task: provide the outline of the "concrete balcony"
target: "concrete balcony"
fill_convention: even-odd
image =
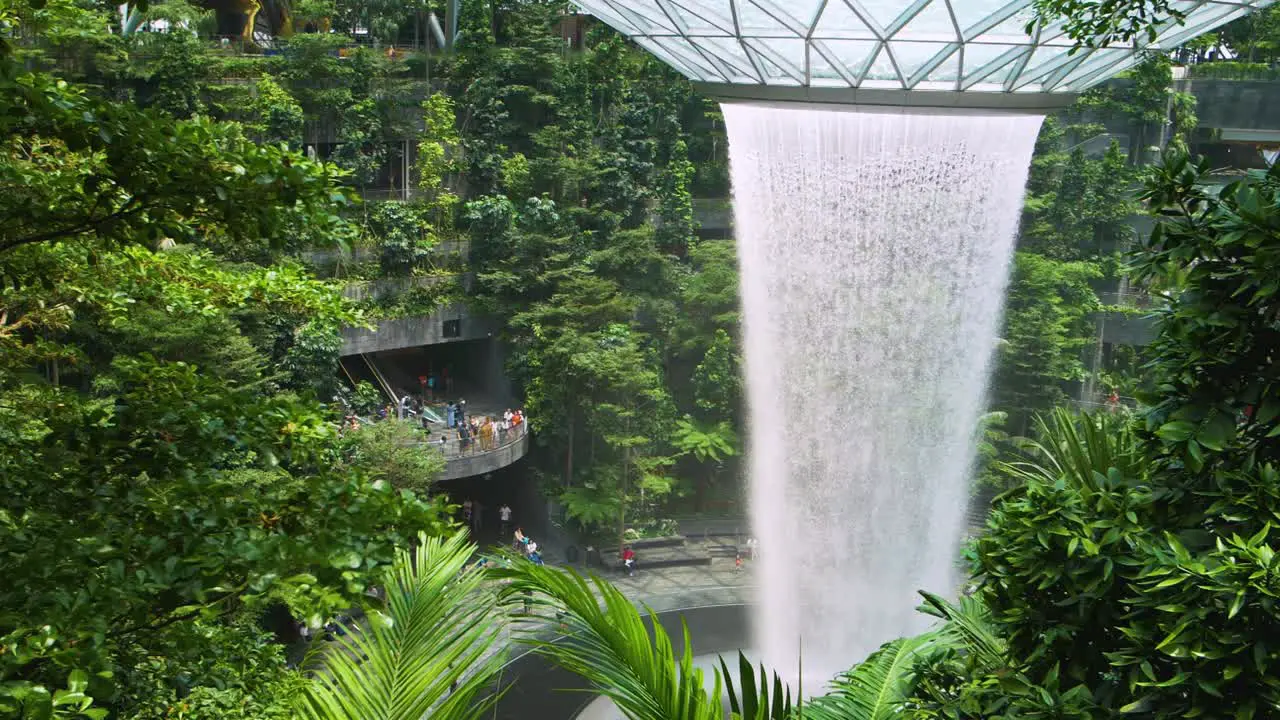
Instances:
[[[428,315],[381,320],[373,329],[350,327],[342,329],[343,346],[340,352],[343,356],[369,353],[415,347],[490,338],[495,330],[495,324],[488,318],[473,314],[465,303],[450,303]]]
[[[350,327],[342,329],[344,343],[340,354],[345,356],[429,345],[489,338],[496,328],[488,318],[472,314],[464,302],[455,301],[445,304],[426,315],[386,319],[379,321],[373,329]],[[474,273],[456,273],[454,274],[382,278],[377,280],[352,282],[343,287],[343,295],[353,300],[377,300],[402,294],[413,290],[453,283],[462,291],[469,290],[474,280]]]
[[[527,454],[529,446],[528,422],[523,422],[492,445],[485,449],[477,439],[471,439],[464,447],[454,431],[447,431],[451,437],[442,444],[437,441],[429,444],[441,448],[446,458],[446,467],[437,480],[443,481],[475,476],[492,472],[515,463]]]
[[[1272,143],[1280,142],[1280,80],[1241,80],[1195,77],[1177,81],[1175,85],[1178,90],[1192,93],[1197,99],[1196,112],[1200,128],[1210,128],[1219,132],[1222,141]]]

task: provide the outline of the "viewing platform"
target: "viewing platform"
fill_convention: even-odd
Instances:
[[[466,441],[460,440],[456,431],[433,425],[431,438],[424,442],[443,451],[447,465],[437,479],[444,481],[479,475],[495,471],[515,463],[527,454],[529,447],[528,425],[527,420],[505,432],[499,432],[500,436],[491,442],[485,442],[483,438],[472,438]],[[444,443],[440,442],[439,435],[441,431],[447,433]]]

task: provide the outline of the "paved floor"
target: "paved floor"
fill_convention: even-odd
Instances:
[[[719,604],[734,604],[750,601],[752,574],[751,561],[745,561],[741,570],[736,569],[734,558],[715,552],[732,539],[714,537],[705,541],[698,539],[687,542],[686,549],[699,554],[705,552],[712,555],[711,566],[673,567],[646,570],[643,565],[643,554],[639,557],[640,567],[634,578],[623,573],[611,572],[603,575],[635,602],[660,612],[677,608]]]

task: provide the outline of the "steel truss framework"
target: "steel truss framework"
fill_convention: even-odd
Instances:
[[[722,85],[845,90],[934,91],[969,93],[1077,93],[1138,63],[1142,49],[1171,49],[1207,31],[1270,4],[1275,0],[1176,0],[1173,5],[1187,14],[1185,24],[1164,23],[1155,42],[1139,46],[1084,49],[1069,55],[1074,44],[1057,24],[1025,30],[1034,19],[1033,0],[758,0],[575,0],[583,9],[617,29],[693,81]]]

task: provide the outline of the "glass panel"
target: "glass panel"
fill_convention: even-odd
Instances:
[[[1024,7],[999,21],[993,26],[987,27],[988,23],[981,23],[966,30],[965,36],[980,42],[990,42],[1020,44],[1028,44],[1032,43],[1032,37],[1026,33],[1026,24],[1035,18],[1035,11],[1029,7]]]
[[[676,0],[659,0],[671,14],[684,23],[687,31],[693,34],[713,33],[733,35],[733,25],[731,19],[721,16],[711,8],[709,3],[683,2]]]
[[[889,46],[900,72],[908,81],[941,52],[945,52],[948,48],[946,44],[890,41]]]
[[[709,54],[713,54],[727,64],[739,74],[752,78],[752,82],[759,82],[757,74],[740,42],[731,38],[697,38],[696,42]]]
[[[712,81],[759,82],[757,72],[764,72],[768,84],[797,85],[807,77],[814,83],[839,88],[863,72],[868,87],[901,86],[900,70],[919,89],[945,88],[950,82],[975,91],[1078,92],[1137,62],[1130,49],[1119,46],[1095,53],[1066,54],[1074,45],[1058,24],[1042,29],[1033,53],[1020,55],[1019,47],[1032,48],[1024,27],[1032,17],[1033,0],[577,0],[578,4],[636,40],[689,78]],[[1159,47],[1167,49],[1246,14],[1249,9],[1271,5],[1271,0],[1172,0],[1173,7],[1190,12],[1185,25],[1165,24],[1160,28]],[[743,35],[758,42],[748,52],[734,36],[734,7]],[[962,56],[947,48],[955,40],[957,23],[967,41]],[[895,32],[887,48],[878,43],[879,34],[891,27]],[[695,38],[706,57],[679,35],[685,33]],[[811,52],[805,53],[805,37],[812,32]]]
[[[643,34],[645,32],[640,28],[635,26],[621,15],[614,12],[613,8],[605,5],[602,5],[593,11],[593,15],[620,32],[630,37]]]
[[[795,29],[788,28],[784,22],[768,12],[760,6],[747,0],[737,0],[736,4],[738,20],[743,36],[764,35],[775,37],[782,36],[797,37]]]
[[[909,7],[909,3],[890,0],[850,0],[852,6],[863,11],[864,16],[869,16],[878,26],[882,31],[893,25],[900,15]]]
[[[1127,70],[1140,62],[1141,56],[1135,53],[1108,68],[1106,73],[1090,76],[1086,74],[1072,73],[1070,77],[1055,88],[1055,92],[1082,92],[1114,75]]]
[[[1110,70],[1102,76],[1108,77],[1118,71],[1118,67],[1136,53],[1130,49],[1100,49],[1094,51],[1086,61],[1068,73],[1065,79],[1053,84],[1058,85],[1068,84],[1073,80],[1079,80],[1095,73],[1103,69]]]
[[[722,77],[718,69],[703,57],[684,38],[662,37],[656,37],[651,40],[667,51],[668,55],[679,59],[682,64],[698,73],[700,77],[713,81],[723,82],[727,79]]]
[[[890,81],[899,82],[899,78],[893,64],[887,49],[881,47],[872,62],[870,68],[865,77],[867,80],[880,81]]]
[[[856,39],[867,40],[878,39],[871,30],[849,7],[843,0],[830,0],[818,21],[813,37],[817,39]]]
[[[949,0],[949,3],[959,25],[966,33],[966,37],[970,36],[969,29],[982,24],[986,24],[987,19],[1003,11],[1008,14],[1010,4],[1016,7],[1025,7],[1031,5],[1031,0],[1017,0],[1012,3],[1008,0]]]
[[[641,16],[651,28],[651,32],[657,30],[662,32],[675,33],[677,29],[654,0],[627,0],[625,6],[632,16]],[[624,3],[614,3],[614,7],[622,7]]]
[[[836,66],[843,69],[846,75],[854,82],[860,77],[878,47],[878,43],[874,41],[856,40],[831,40],[829,41],[815,41],[810,56],[810,70],[813,77],[824,77],[839,76],[835,71]]]
[[[1029,47],[1018,48],[1019,52],[997,61],[999,65],[993,68],[985,67],[977,70],[976,74],[968,74],[968,70],[962,86],[977,85],[994,85],[1003,86],[1009,79],[1014,70],[1018,68],[1022,58],[1030,51]],[[974,78],[979,78],[976,83],[972,82]]]
[[[670,54],[666,49],[659,45],[651,38],[642,36],[634,38],[636,43],[653,54],[659,59],[690,79],[715,82],[720,80],[719,75],[711,75],[692,69]]]
[[[746,39],[746,43],[753,50],[756,57],[766,57],[775,65],[801,80],[804,78],[804,71],[806,60],[805,41],[798,39],[785,39],[772,38],[768,39]]]
[[[772,15],[776,18],[783,19],[792,29],[805,34],[822,3],[821,0],[785,0],[781,2],[775,2],[771,0],[748,0]]]
[[[894,40],[925,40],[951,42],[960,40],[957,33],[945,0],[932,0],[928,5],[918,11],[916,15],[908,20],[905,26],[893,35]]]
[[[958,46],[955,52],[949,57],[943,61],[934,69],[927,74],[924,80],[931,83],[936,82],[949,82],[953,84],[960,76],[960,66],[961,56]]]
[[[1079,56],[1068,56],[1068,48],[1050,47],[1038,47],[1027,64],[1021,72],[1015,82],[1015,86],[1029,80],[1038,80],[1067,62],[1075,60]]]
[[[800,80],[787,73],[766,56],[755,48],[749,47],[748,50],[755,59],[757,64],[763,72],[766,78],[767,84],[780,85],[797,85],[802,84]]]
[[[1002,61],[1006,63],[1013,57],[1015,52],[1022,50],[1022,46],[1005,44],[971,44],[964,45],[963,52],[963,73],[966,79],[970,79],[979,74],[1003,56],[1009,54]]]
[[[1200,35],[1212,28],[1225,23],[1248,12],[1248,8],[1239,8],[1229,5],[1208,6],[1195,13],[1188,16],[1184,26],[1173,28],[1157,38],[1157,42],[1164,48],[1171,49]]]

